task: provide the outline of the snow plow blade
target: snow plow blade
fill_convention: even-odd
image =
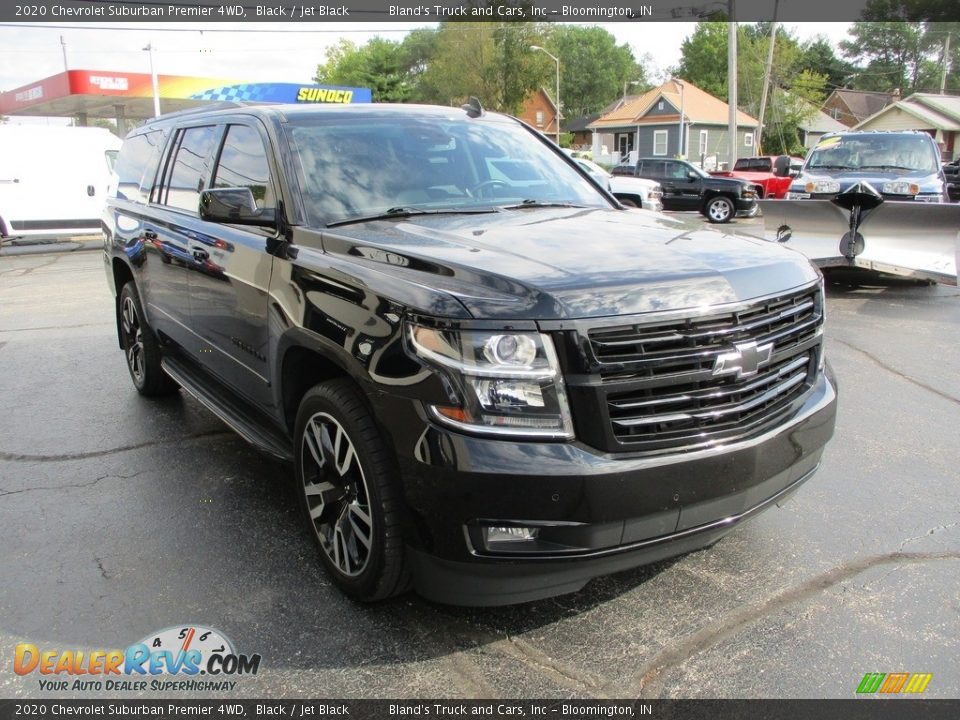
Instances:
[[[958,286],[958,256],[960,252],[960,204],[934,204],[877,200],[875,208],[855,203],[848,210],[833,201],[819,200],[764,200],[759,202],[764,222],[763,238],[802,252],[819,267],[855,267],[899,276],[936,281],[943,284]]]

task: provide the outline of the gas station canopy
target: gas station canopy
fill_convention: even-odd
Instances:
[[[110,118],[122,123],[127,120],[144,120],[154,116],[154,94],[151,74],[88,70],[69,70],[0,94],[0,115],[58,116],[88,118]],[[371,103],[371,89],[289,83],[249,83],[233,79],[159,75],[157,83],[161,112],[165,113],[191,108],[218,101],[243,101],[273,103]]]

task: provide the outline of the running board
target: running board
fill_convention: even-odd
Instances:
[[[256,411],[247,407],[245,403],[222,388],[213,380],[206,377],[202,371],[196,371],[188,364],[176,358],[165,356],[162,360],[163,370],[185,390],[248,442],[260,450],[276,458],[286,462],[293,462],[292,446],[289,440],[266,423],[258,420]]]

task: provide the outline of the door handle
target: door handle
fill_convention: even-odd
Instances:
[[[209,254],[207,250],[201,247],[194,247],[190,249],[195,260],[200,261],[205,261],[209,258]]]
[[[91,197],[95,196],[96,192],[95,187],[94,185],[88,185],[87,188],[87,195]]]

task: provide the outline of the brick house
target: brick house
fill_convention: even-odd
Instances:
[[[519,118],[552,139],[554,138],[557,131],[558,111],[555,102],[549,93],[542,87],[525,98]]]

